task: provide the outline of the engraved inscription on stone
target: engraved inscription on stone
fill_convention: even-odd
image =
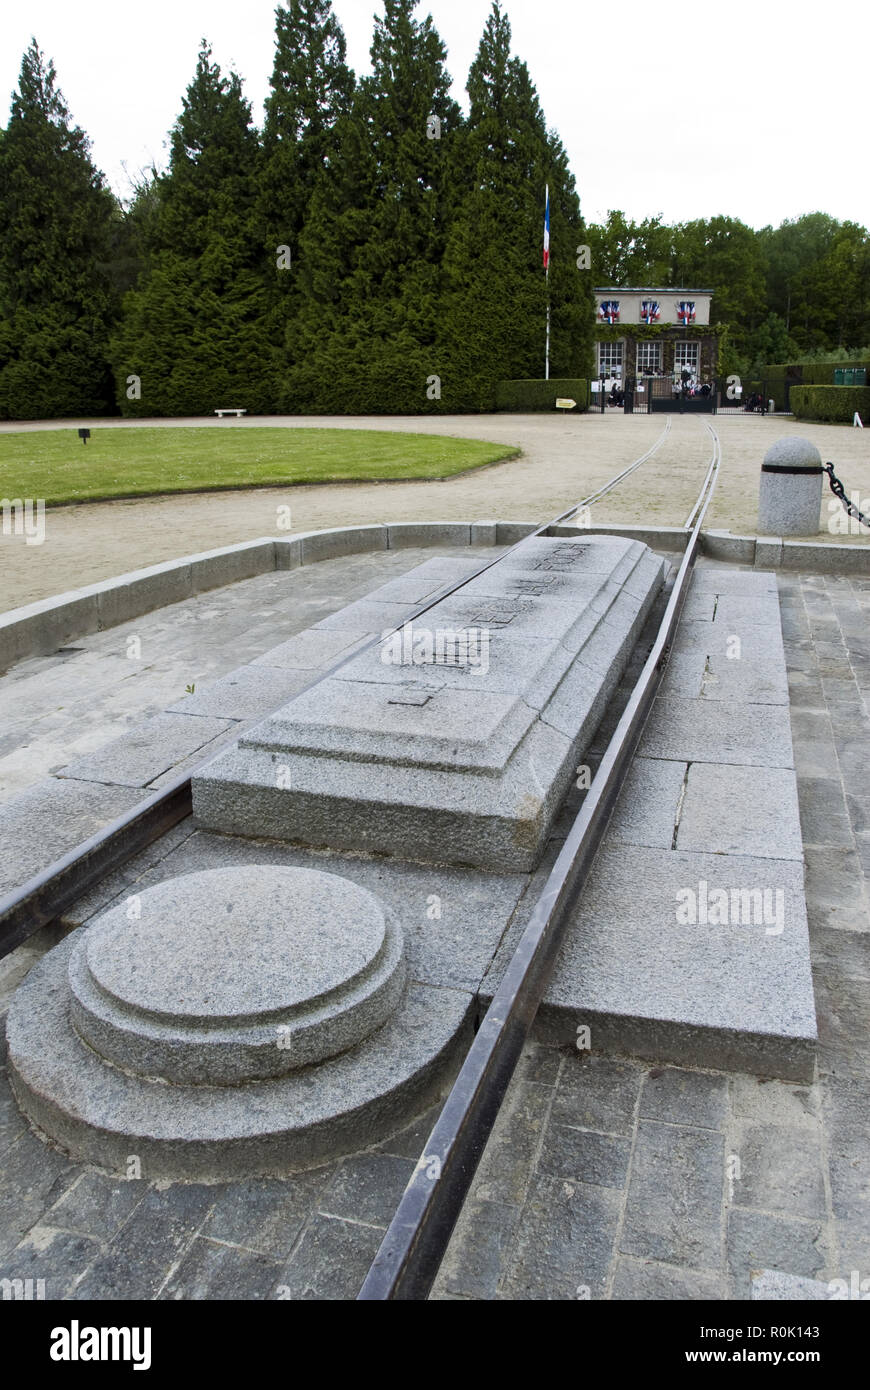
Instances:
[[[428,610],[419,633],[430,638],[423,676],[409,622],[388,663],[378,653],[360,654],[338,674],[296,697],[259,726],[243,734],[237,747],[219,755],[194,781],[194,814],[211,828],[423,861],[472,865],[497,871],[535,866],[555,813],[599,724],[663,577],[663,564],[641,542],[611,537],[563,541],[537,537],[527,550]],[[475,633],[481,640],[477,665],[468,650],[469,674],[456,669],[463,659],[463,642],[437,641],[439,633],[458,638]],[[276,751],[291,770],[291,786],[275,789],[272,756]],[[376,610],[379,595],[371,594],[365,603]]]

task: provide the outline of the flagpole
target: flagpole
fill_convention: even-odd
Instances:
[[[546,284],[547,306],[546,340],[545,363],[545,380],[549,381],[550,375],[549,360],[550,362],[550,323],[549,270],[549,246],[546,267]],[[547,184],[546,198],[547,220],[547,231],[549,231],[549,187]]]

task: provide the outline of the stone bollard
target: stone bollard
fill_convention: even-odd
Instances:
[[[819,534],[823,472],[821,455],[813,443],[803,437],[789,436],[779,440],[767,451],[762,465],[759,498],[758,529],[760,535],[781,535],[803,536]]]

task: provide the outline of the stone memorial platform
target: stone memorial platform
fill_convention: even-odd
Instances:
[[[406,982],[404,938],[395,913],[371,892],[346,878],[309,868],[254,864],[213,869],[170,877],[98,915],[87,931],[71,935],[35,967],[14,997],[6,1024],[12,1084],[21,1107],[37,1125],[79,1158],[120,1172],[133,1154],[150,1177],[220,1177],[242,1172],[282,1172],[354,1146],[370,1129],[403,1119],[406,1107],[426,1102],[469,1018],[470,995]]]
[[[320,631],[354,640],[402,627],[398,635],[362,652],[312,689],[305,691],[214,759],[193,781],[194,814],[201,825],[228,833],[489,869],[531,870],[537,862],[558,808],[616,686],[666,572],[666,563],[640,542],[611,537],[529,539],[518,551],[403,627],[411,595],[425,596],[445,574],[443,560],[417,570],[317,625]]]

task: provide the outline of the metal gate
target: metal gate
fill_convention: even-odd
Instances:
[[[726,378],[717,378],[714,383],[716,396],[716,413],[735,415],[765,415],[769,410],[769,395],[766,382],[758,379],[742,379],[735,374]]]

